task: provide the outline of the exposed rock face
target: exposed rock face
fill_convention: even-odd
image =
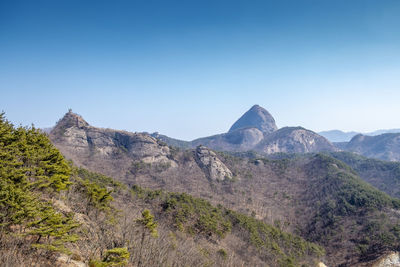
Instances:
[[[60,120],[50,133],[50,138],[53,142],[67,158],[71,159],[79,165],[87,165],[96,158],[99,161],[103,160],[103,168],[107,168],[107,162],[119,159],[121,164],[135,160],[140,160],[146,163],[159,163],[168,164],[175,167],[175,162],[169,159],[170,152],[169,147],[161,143],[156,139],[146,134],[138,133],[131,133],[122,131],[92,127],[80,116],[70,111]]]
[[[336,147],[323,137],[309,130],[299,127],[286,127],[269,134],[264,134],[256,128],[250,128],[240,129],[224,134],[198,139],[192,142],[193,145],[204,145],[216,150],[227,151],[247,151],[252,150],[263,153],[270,154],[283,152],[286,153],[305,153],[325,151],[338,151]]]
[[[252,150],[268,154],[281,152],[292,153],[304,153],[324,151],[337,151],[338,149],[323,137],[309,130],[299,127],[287,127],[277,130],[274,118],[266,110],[256,104],[237,121],[233,124],[228,133],[197,139],[191,142],[192,148],[201,144],[216,150],[227,151],[238,151],[240,152]]]
[[[209,149],[203,146],[198,146],[195,151],[195,159],[199,166],[211,180],[217,180],[232,179],[233,176],[231,171],[220,161],[215,153]]]
[[[194,147],[199,145],[203,145],[211,148],[216,150],[227,151],[245,151],[253,149],[255,145],[256,145],[264,139],[264,135],[261,131],[256,128],[244,128],[223,134],[202,138],[192,141],[192,146]]]
[[[230,133],[238,129],[249,128],[256,128],[264,133],[270,133],[278,129],[275,123],[274,119],[268,111],[258,105],[255,105],[243,115],[233,124],[229,130]]]
[[[305,129],[301,127],[284,127],[273,133],[265,137],[265,139],[257,146],[255,150],[269,154],[282,152],[289,153],[304,153],[326,151],[335,151],[336,149],[330,142],[323,137],[309,130]]]
[[[377,158],[382,160],[395,161],[400,161],[400,133],[389,133],[376,136],[367,136],[360,134],[353,137],[351,141],[344,147],[345,150],[357,153],[367,157]]]
[[[396,267],[400,266],[400,257],[399,252],[393,252],[384,256],[383,256],[375,262],[372,266],[373,267]]]

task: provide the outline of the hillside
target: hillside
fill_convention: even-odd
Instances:
[[[136,185],[129,187],[106,176],[76,167],[66,161],[56,148],[52,146],[48,138],[38,130],[33,128],[15,128],[0,115],[0,173],[1,177],[0,198],[1,225],[0,232],[0,261],[3,266],[56,266],[147,266],[241,266],[245,265],[258,266],[314,266],[324,254],[324,249],[295,235],[283,231],[276,226],[269,225],[257,219],[223,207],[211,205],[208,201],[182,193],[171,193],[160,190],[149,190]],[[74,118],[78,124],[84,126],[78,118]]]
[[[139,186],[155,190],[173,191],[188,194],[208,200],[214,205],[222,205],[236,212],[247,214],[290,233],[299,235],[306,240],[313,241],[323,246],[327,253],[323,261],[330,266],[360,266],[398,249],[400,243],[397,229],[399,222],[399,200],[392,198],[364,182],[349,166],[329,156],[319,154],[301,155],[288,159],[240,158],[221,152],[214,152],[202,145],[193,150],[181,150],[168,146],[154,138],[144,134],[137,134],[99,128],[77,123],[67,129],[59,123],[55,129],[60,129],[59,134],[54,129],[50,135],[53,142],[67,158],[71,157],[77,165],[112,176],[131,187]]]
[[[365,181],[369,183],[380,190],[394,197],[400,198],[400,162],[392,162],[384,161],[376,159],[368,158],[354,153],[348,152],[334,152],[329,155],[344,162],[349,165],[352,169],[356,171],[359,176]]]
[[[348,142],[344,148],[344,150],[357,153],[367,157],[375,158],[383,160],[392,161],[400,161],[400,133],[387,133],[382,135],[372,136],[358,135],[352,138],[350,142]]]

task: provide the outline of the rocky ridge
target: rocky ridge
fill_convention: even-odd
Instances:
[[[279,153],[308,153],[313,152],[332,151],[336,150],[333,145],[329,142],[323,137],[309,130],[305,129],[301,127],[285,127],[276,131],[265,137],[263,141],[256,146],[255,150],[268,154]]]
[[[103,160],[105,163],[102,168],[110,167],[107,163],[112,164],[116,164],[115,160],[120,161],[122,165],[127,159],[136,160],[149,164],[163,164],[176,167],[176,163],[170,159],[170,148],[163,143],[147,134],[137,133],[108,129],[98,128],[91,126],[79,115],[74,113],[70,110],[56,125],[49,134],[50,138],[67,158],[71,159],[79,165],[88,165],[94,159]]]

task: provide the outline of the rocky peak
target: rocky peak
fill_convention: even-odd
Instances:
[[[70,108],[69,110],[63,117],[63,118],[58,121],[55,127],[56,128],[61,128],[65,129],[73,127],[75,127],[80,128],[85,127],[90,125],[79,115],[75,113],[74,114]]]
[[[234,131],[238,129],[249,128],[256,128],[265,133],[269,133],[273,132],[278,129],[275,123],[274,119],[270,113],[259,105],[255,105],[250,109],[235,122],[232,126],[229,131],[230,132]]]
[[[206,176],[212,180],[217,180],[232,179],[233,175],[227,166],[221,161],[219,159],[216,154],[205,146],[199,145],[195,151],[195,159],[199,166],[203,171],[206,175]]]

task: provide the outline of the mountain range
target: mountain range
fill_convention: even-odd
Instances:
[[[178,155],[176,151],[156,142],[153,137],[91,127],[79,115],[68,113],[52,131],[54,139],[66,145],[68,141],[75,150],[75,161],[83,165],[89,162],[78,162],[84,155],[100,164],[102,159],[112,160],[123,154],[133,161],[130,170],[131,176],[118,180],[77,166],[75,162],[66,159],[43,132],[33,127],[15,127],[0,114],[0,266],[91,267],[132,266],[311,266],[319,264],[325,253],[323,248],[283,229],[277,224],[269,224],[250,215],[223,206],[224,202],[214,205],[203,198],[194,197],[177,188],[173,191],[162,190],[162,186],[156,189],[145,188],[135,182],[132,175],[144,175],[147,171],[146,182],[159,181],[168,170],[185,170],[194,174],[193,180],[186,178],[187,182],[199,185],[205,181],[219,183],[235,180],[234,175],[216,153],[204,147],[198,147],[193,153]],[[182,160],[198,168],[192,171]],[[111,164],[109,168],[119,169],[125,167]],[[86,142],[81,138],[90,136],[93,141]],[[171,160],[166,164],[164,156]],[[88,145],[90,153],[85,155]],[[185,181],[179,177],[183,186]],[[188,186],[189,191],[194,189]],[[71,153],[73,149],[66,150]]]
[[[370,160],[349,152],[339,152],[335,146],[323,137],[313,132],[300,127],[286,127],[278,129],[272,116],[264,109],[256,105],[235,122],[227,133],[186,142],[155,134],[137,133],[93,127],[77,114],[69,112],[58,122],[49,135],[52,142],[66,158],[71,160],[78,166],[113,177],[130,188],[143,187],[149,190],[162,190],[189,194],[206,200],[216,206],[220,205],[272,225],[285,232],[298,235],[305,240],[316,243],[326,251],[321,260],[329,266],[372,266],[382,257],[386,257],[400,248],[400,236],[398,232],[400,202],[397,190],[393,190],[400,178],[400,163],[387,163],[377,160]],[[273,266],[298,266],[291,264],[268,263]]]
[[[312,131],[301,127],[285,127],[278,129],[274,119],[268,111],[258,105],[254,105],[237,120],[231,127],[227,133],[201,138],[188,142],[178,140],[156,133],[151,135],[169,144],[183,148],[194,148],[199,145],[203,145],[215,150],[226,151],[247,151],[251,150],[266,154],[277,153],[305,153],[321,151],[334,151],[338,150],[335,146],[323,137]]]
[[[364,134],[360,134],[356,132],[344,132],[335,130],[317,133],[299,126],[295,127],[285,127],[278,129],[276,125],[275,120],[269,112],[258,105],[254,105],[236,121],[226,133],[200,138],[190,141],[179,140],[156,132],[151,134],[144,132],[142,134],[149,135],[171,146],[183,149],[195,148],[199,145],[203,145],[215,150],[237,152],[253,151],[264,155],[268,155],[276,153],[305,153],[320,152],[347,151],[356,153],[364,156],[383,160],[396,161],[400,161],[400,129],[380,130]],[[43,129],[44,132],[50,133],[53,127]],[[340,140],[351,140],[349,141],[339,141]]]
[[[367,157],[391,161],[400,161],[400,136],[399,129],[385,130],[380,130],[363,135],[355,132],[344,133],[340,131],[335,131],[323,132],[318,134],[310,130],[305,129],[301,127],[285,127],[278,129],[271,114],[263,108],[257,105],[255,105],[234,123],[227,133],[196,139],[189,142],[176,139],[157,133],[150,134],[154,137],[165,142],[170,145],[186,149],[189,148],[194,148],[199,145],[203,145],[216,150],[236,152],[253,151],[257,152],[263,155],[268,155],[276,153],[303,153],[322,152],[345,151],[353,152]],[[350,142],[332,142],[328,140],[347,140],[351,138]]]

